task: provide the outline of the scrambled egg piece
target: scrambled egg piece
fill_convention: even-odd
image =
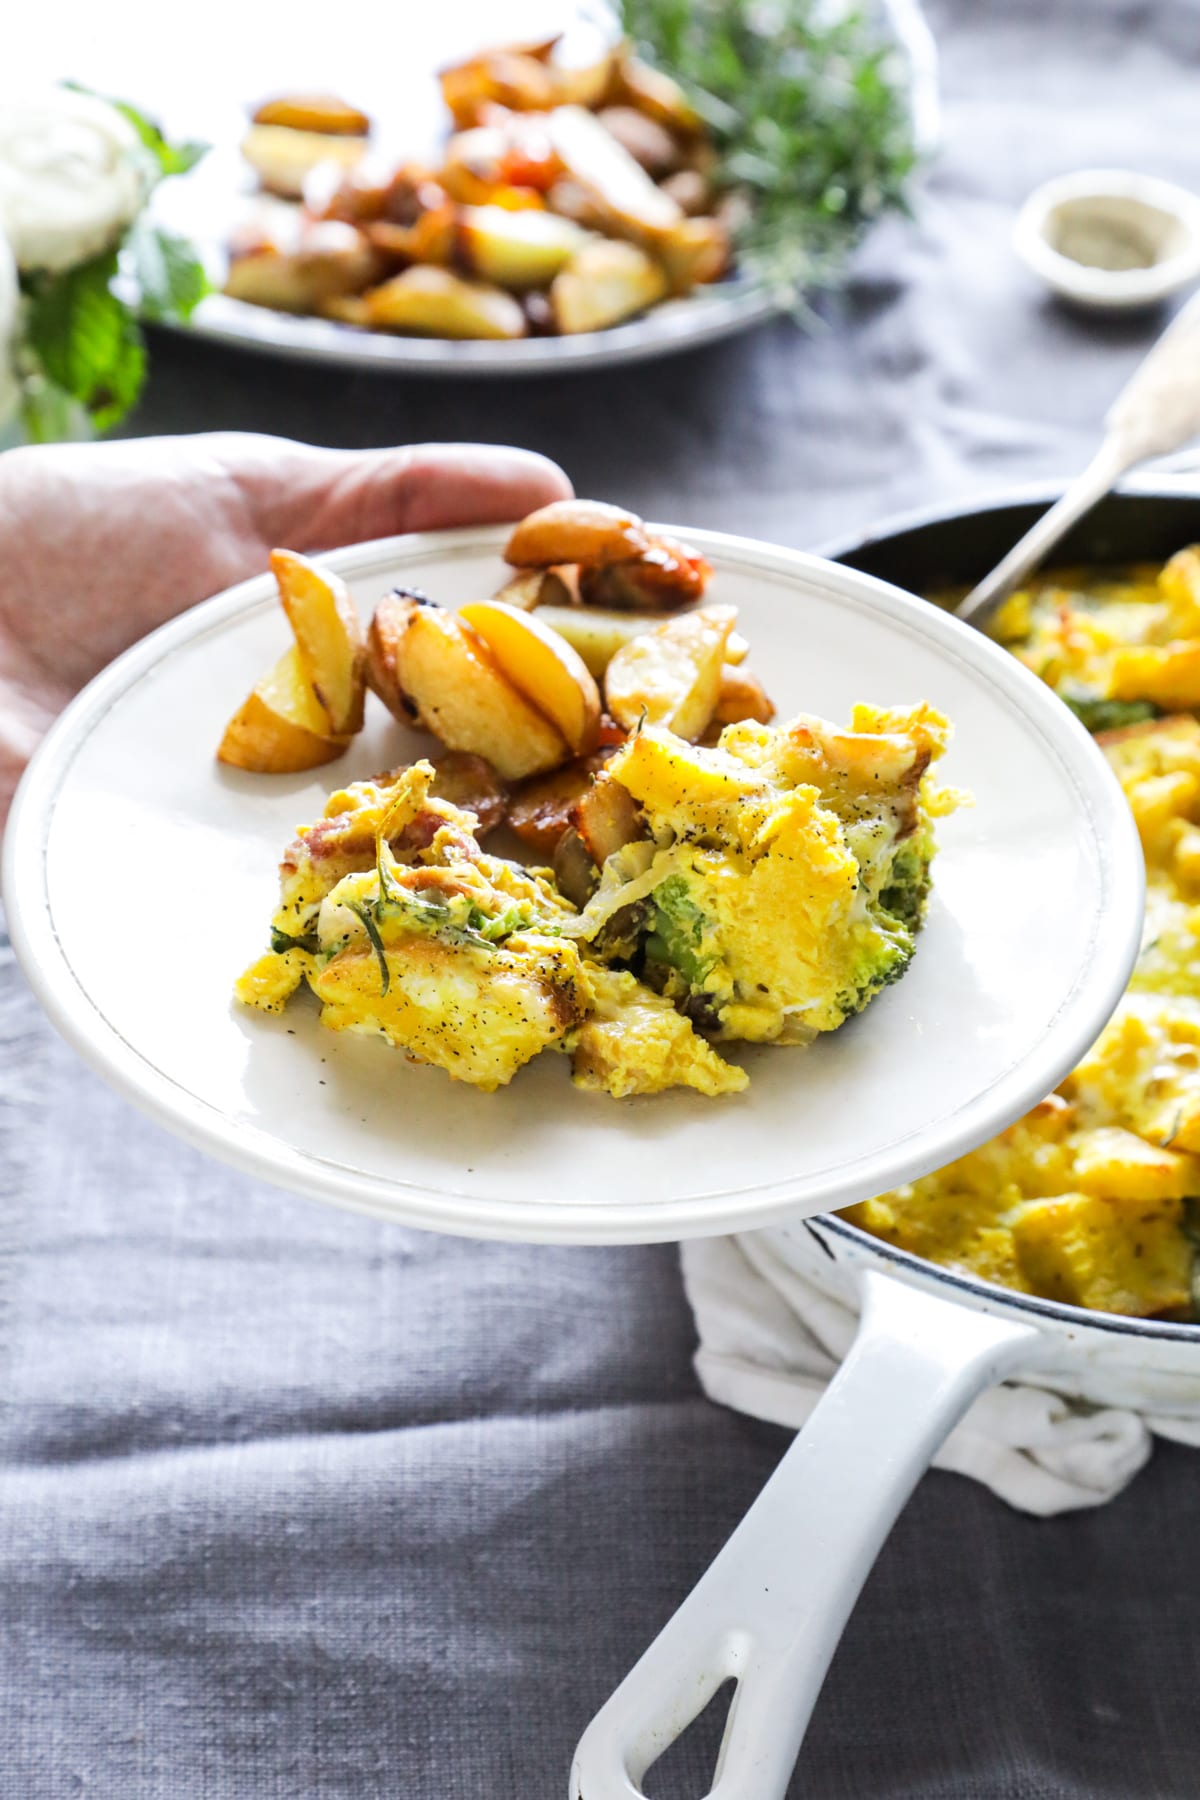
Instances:
[[[598,891],[581,914],[543,874],[482,852],[472,815],[431,794],[429,763],[334,793],[321,820],[301,830],[284,857],[270,949],[244,972],[234,992],[248,1006],[279,1013],[303,982],[318,996],[327,1028],[376,1034],[456,1078],[492,1091],[544,1048],[568,1051],[577,1085],[621,1097],[686,1086],[710,1098],[743,1090],[747,1074],[718,1055],[710,1038],[800,1043],[837,1026],[907,968],[926,906],[934,815],[956,801],[932,788],[926,770],[944,748],[950,727],[928,706],[893,713],[859,706],[848,732],[806,717],[779,731],[752,724],[727,727],[714,750],[695,747],[665,729],[643,729],[616,752],[601,775],[629,828],[598,876]]]
[[[473,816],[430,794],[433,768],[421,762],[392,779],[360,783],[331,795],[323,820],[302,829],[281,863],[281,896],[272,923],[272,948],[249,967],[234,988],[238,1000],[262,1011],[280,1012],[304,980],[322,1003],[321,1023],[332,1029],[378,1034],[416,1058],[489,1092],[508,1082],[523,1064],[545,1048],[575,1048],[581,1083],[621,1095],[685,1084],[712,1095],[744,1085],[744,1075],[723,1065],[687,1021],[630,975],[619,976],[585,961],[579,945],[563,931],[576,912],[545,876],[480,850]]]
[[[615,753],[598,780],[619,783],[640,806],[648,835],[609,858],[578,930],[595,942],[613,915],[639,908],[641,920],[634,963],[646,981],[718,1039],[799,1044],[838,1026],[908,968],[928,895],[933,815],[957,803],[957,796],[935,791],[925,773],[948,741],[948,723],[929,706],[891,713],[859,705],[847,732],[805,716],[780,729],[749,723],[727,727],[712,750],[689,745],[662,728],[646,727]]]
[[[607,1092],[618,1098],[633,1094],[653,1094],[682,1084],[710,1097],[741,1091],[748,1084],[745,1072],[718,1055],[667,998],[646,987],[629,972],[594,967],[589,971],[593,997],[592,1014],[573,1037],[573,1078],[579,1087]]]
[[[1092,731],[1111,729],[1178,709],[1200,706],[1200,548],[1183,549],[1160,570],[1137,568],[1122,578],[1046,577],[1015,593],[998,614],[994,632],[1001,642],[1059,694]]]
[[[940,1263],[1025,1291],[1096,1309],[1141,1316],[1181,1314],[1191,1309],[1194,1249],[1189,1230],[1189,1202],[1200,1195],[1200,755],[1200,722],[1187,715],[1108,732],[1100,739],[1138,822],[1147,868],[1147,921],[1143,947],[1126,995],[1097,1042],[1055,1094],[995,1140],[927,1178],[848,1210],[847,1218],[890,1242]]]

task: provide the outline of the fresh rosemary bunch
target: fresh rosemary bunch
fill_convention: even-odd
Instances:
[[[624,30],[647,60],[678,81],[710,128],[720,158],[714,177],[721,187],[743,190],[750,203],[738,243],[744,264],[795,304],[805,288],[829,282],[866,227],[884,211],[905,208],[905,187],[916,158],[905,95],[889,67],[892,51],[862,13],[833,14],[826,0],[618,0]]]

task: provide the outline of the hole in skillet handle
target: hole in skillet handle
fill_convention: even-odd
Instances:
[[[641,1787],[647,1800],[695,1800],[695,1795],[708,1793],[718,1780],[721,1752],[728,1729],[738,1684],[734,1676],[725,1679],[697,1715],[649,1767],[642,1778]]]

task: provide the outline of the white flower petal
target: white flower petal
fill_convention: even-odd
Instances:
[[[131,123],[104,101],[63,88],[50,88],[33,94],[0,93],[0,222],[21,270],[60,272],[111,248],[140,209],[147,192],[139,141]]]

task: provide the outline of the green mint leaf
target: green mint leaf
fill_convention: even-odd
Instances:
[[[201,141],[190,140],[174,143],[167,138],[158,124],[134,104],[102,95],[80,83],[66,82],[65,87],[105,100],[131,124],[152,163],[154,177],[158,179],[186,173],[196,165],[208,151],[209,145]]]
[[[30,291],[27,340],[47,380],[85,408],[97,430],[105,430],[119,421],[134,404],[144,379],[145,352],[136,318],[129,306],[111,291],[111,283],[117,269],[117,254],[111,251],[62,274],[39,280]]]
[[[71,441],[87,436],[87,417],[79,403],[55,384],[40,374],[30,374],[22,385],[21,418],[25,439],[29,443],[38,444]]]
[[[203,265],[186,239],[143,216],[135,221],[125,240],[125,249],[139,292],[141,317],[156,321],[186,322],[196,306],[211,288]]]
[[[130,102],[113,99],[109,102],[135,129],[144,147],[155,160],[161,178],[188,173],[203,157],[210,147],[204,142],[190,139],[175,144],[166,137],[157,123]]]

